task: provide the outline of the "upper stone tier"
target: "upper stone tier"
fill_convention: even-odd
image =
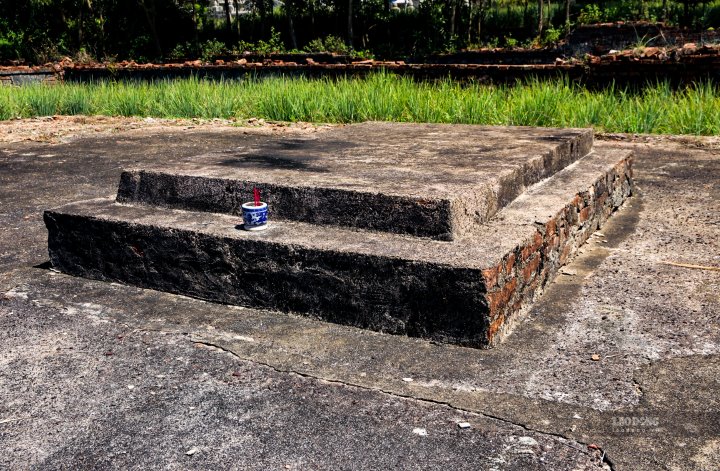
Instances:
[[[240,215],[242,203],[252,200],[252,187],[260,189],[263,201],[268,203],[272,218],[345,226],[448,240],[470,233],[532,185],[552,175],[591,151],[593,143],[592,130],[449,125],[382,123],[365,123],[336,129],[312,137],[270,140],[259,146],[240,145],[226,151],[172,161],[166,165],[126,171],[122,175],[117,198],[119,202],[141,203],[174,208]]]

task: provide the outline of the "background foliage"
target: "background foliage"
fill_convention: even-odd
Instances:
[[[68,55],[80,62],[92,59],[105,60],[157,60],[163,58],[201,58],[208,60],[226,54],[252,50],[267,52],[294,50],[346,52],[352,50],[365,50],[382,57],[442,52],[483,45],[498,46],[541,45],[560,39],[572,24],[632,20],[664,21],[673,24],[701,29],[720,27],[720,0],[702,2],[697,0],[623,1],[577,2],[571,0],[556,2],[521,0],[422,0],[407,8],[387,0],[274,0],[219,0],[220,7],[237,7],[246,13],[237,16],[225,14],[220,20],[208,16],[209,0],[0,0],[0,61],[19,60],[41,64]]]

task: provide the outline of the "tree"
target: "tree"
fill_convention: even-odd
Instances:
[[[471,0],[472,2],[470,12],[468,18],[469,18],[468,29],[468,42],[471,42],[472,38],[472,33],[474,30],[477,42],[481,41],[484,20],[489,6],[490,6],[490,0]]]
[[[349,47],[353,47],[353,0],[348,0],[347,19],[347,43]]]
[[[537,35],[540,36],[542,35],[544,26],[544,17],[543,13],[544,7],[544,1],[542,0],[538,0],[538,14],[537,31]]]
[[[226,31],[228,39],[232,37],[232,23],[230,9],[230,0],[224,0],[224,10],[226,18]]]
[[[297,38],[294,25],[293,17],[296,12],[295,4],[293,0],[285,0],[285,12],[288,20],[288,24],[291,43],[293,49],[298,49],[298,45]]]
[[[152,41],[154,48],[154,53],[156,57],[162,57],[162,49],[157,31],[156,16],[156,7],[155,0],[137,0],[145,15],[145,17],[149,27]]]
[[[235,14],[235,35],[238,40],[239,40],[241,31],[240,30],[240,1],[238,0],[233,0],[234,4]]]
[[[570,12],[571,0],[566,0],[565,3],[565,30],[568,31],[570,30]]]

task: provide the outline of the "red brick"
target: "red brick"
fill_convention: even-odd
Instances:
[[[543,242],[543,238],[541,233],[540,232],[536,232],[533,239],[533,243],[532,248],[533,252],[536,252],[542,246]]]
[[[482,272],[487,288],[491,288],[498,285],[498,273],[502,266],[498,267],[494,267],[482,270]]]
[[[532,245],[525,246],[521,251],[521,257],[520,262],[523,263],[527,262],[533,255],[539,251],[543,244],[543,240],[542,235],[537,231],[533,237]]]
[[[554,235],[556,233],[557,225],[555,219],[551,219],[546,225],[546,237]]]
[[[526,291],[528,298],[532,298],[533,294],[536,290],[538,287],[540,283],[540,279],[536,278],[526,289]]]
[[[597,199],[597,207],[601,207],[600,208],[604,207],[605,204],[608,198],[608,194],[606,193],[602,193],[604,194],[599,195]]]
[[[583,207],[584,203],[582,196],[578,195],[577,195],[573,198],[572,203],[572,205],[577,208],[579,209]]]
[[[559,247],[559,243],[560,239],[557,235],[553,235],[550,240],[548,240],[547,244],[548,248],[552,249],[556,249]]]
[[[540,272],[537,278],[537,281],[543,283],[547,280],[549,271],[549,268],[546,264]]]
[[[537,270],[539,266],[540,262],[540,256],[536,254],[527,264],[523,267],[522,272],[525,282],[529,281]]]
[[[486,296],[488,303],[489,313],[491,316],[499,312],[499,308],[502,303],[502,290],[497,290],[497,291],[489,293]]]
[[[549,240],[547,244],[544,252],[546,257],[547,257],[554,251],[559,247],[559,237],[555,235],[554,234],[550,240]]]
[[[500,328],[503,324],[505,319],[504,315],[501,314],[494,320],[490,323],[487,334],[487,339],[491,342],[496,335]]]
[[[517,279],[514,278],[505,284],[503,288],[497,291],[487,294],[487,298],[491,317],[502,311],[502,307],[506,305],[514,293],[517,283]]]
[[[563,248],[561,253],[559,257],[559,263],[562,267],[567,261],[570,253],[571,248],[571,244],[566,244]]]
[[[508,256],[508,257],[505,264],[505,274],[510,275],[514,266],[516,257],[514,253],[513,253]]]
[[[579,223],[583,223],[588,220],[590,213],[590,207],[585,207],[580,211],[579,216]]]
[[[521,251],[521,258],[520,262],[523,263],[527,261],[533,255],[534,251],[531,246],[525,246]]]
[[[505,293],[505,301],[507,302],[514,293],[516,288],[517,283],[517,279],[513,279],[507,283],[503,289]]]

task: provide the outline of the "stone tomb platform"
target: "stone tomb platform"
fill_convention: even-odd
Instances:
[[[499,128],[471,126],[369,123],[332,130],[318,138],[296,139],[268,138],[267,144],[257,148],[239,147],[220,154],[206,154],[162,168],[130,169],[122,173],[117,197],[70,204],[45,213],[51,261],[56,268],[69,274],[136,285],[219,302],[296,313],[342,324],[476,347],[496,344],[582,244],[632,193],[632,153],[593,147],[591,130],[571,129]],[[240,230],[239,206],[252,198],[252,186],[259,187],[270,207],[270,227],[261,233]]]

